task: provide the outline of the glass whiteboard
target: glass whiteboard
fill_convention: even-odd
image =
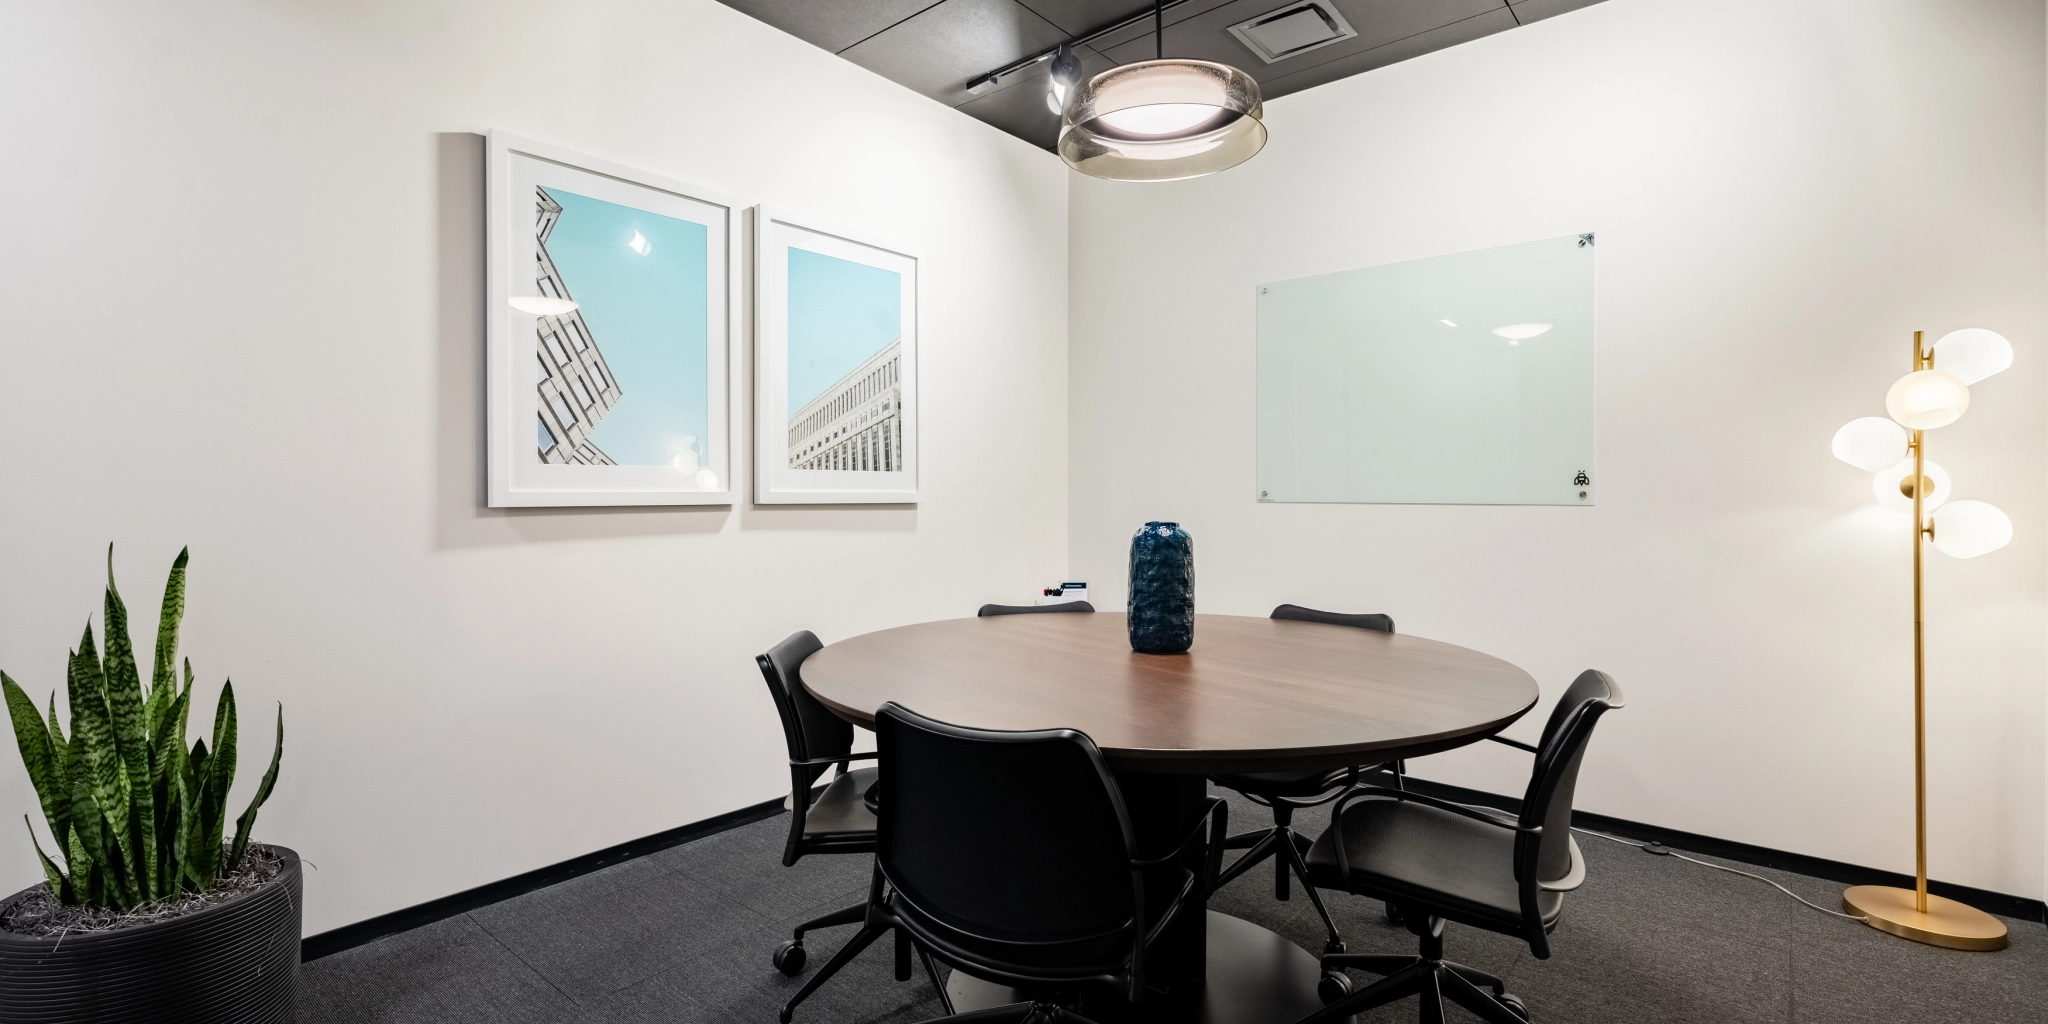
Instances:
[[[1594,497],[1594,244],[1590,233],[1259,285],[1257,299],[1257,486],[1260,501],[1302,502],[1591,505]]]

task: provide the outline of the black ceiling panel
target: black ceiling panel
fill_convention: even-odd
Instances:
[[[1285,94],[1267,87],[1307,69],[1481,15],[1493,14],[1512,28],[1513,19],[1502,0],[1333,0],[1332,4],[1359,35],[1268,64],[1227,31],[1228,27],[1285,5],[1275,0],[1234,0],[1177,25],[1169,25],[1164,33],[1166,55],[1215,61],[1239,67],[1259,79],[1266,99]],[[1149,34],[1103,52],[1120,63],[1152,58],[1153,44]]]
[[[1051,148],[1057,139],[1058,119],[1046,106],[1047,68],[1043,62],[1029,66],[974,94],[965,88],[969,80],[1074,37],[1147,10],[1146,0],[721,0],[731,6],[1035,145]],[[1240,68],[1258,80],[1268,100],[1597,3],[1593,0],[1319,0],[1340,14],[1357,35],[1266,64],[1227,29],[1301,0],[1187,0],[1163,13],[1165,55],[1218,61]],[[1150,59],[1156,47],[1149,18],[1091,41],[1079,51],[1086,73],[1094,74],[1123,62]]]
[[[1071,35],[1087,32],[1151,8],[1151,0],[1018,0],[1024,5]]]
[[[1069,35],[1014,0],[946,0],[840,53],[844,58],[952,107],[974,98],[964,86],[971,77],[1030,52],[1062,42]]]
[[[934,4],[935,0],[854,0],[848,3],[837,0],[720,0],[726,5],[806,41],[835,53],[884,30]]]

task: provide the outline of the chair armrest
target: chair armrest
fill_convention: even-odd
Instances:
[[[1497,735],[1484,737],[1488,740],[1531,753],[1536,753],[1540,750],[1535,746]]]
[[[1205,825],[1211,825],[1214,832],[1217,820],[1227,824],[1227,804],[1221,798],[1208,797],[1203,814],[1197,819],[1184,837],[1166,854],[1158,858],[1144,859],[1131,859],[1132,868],[1147,868],[1165,865],[1183,856],[1194,841],[1202,836]]]
[[[1565,876],[1551,881],[1538,881],[1538,887],[1544,891],[1566,892],[1574,890],[1582,885],[1586,876],[1585,862],[1581,851],[1574,837],[1568,836],[1568,846],[1570,857],[1570,866]]]
[[[792,767],[817,767],[828,766],[847,761],[875,758],[879,756],[879,751],[868,751],[823,758],[817,758],[798,761],[793,760],[788,763]]]
[[[1374,786],[1360,786],[1338,804],[1331,814],[1333,824],[1339,821],[1346,806],[1355,798],[1370,795],[1380,795],[1423,804],[1491,825],[1530,835],[1541,835],[1541,826],[1523,826],[1463,805],[1410,791]]]

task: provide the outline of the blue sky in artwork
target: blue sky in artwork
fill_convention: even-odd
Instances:
[[[788,411],[792,415],[901,334],[901,277],[899,273],[790,246],[788,250]]]
[[[703,225],[550,188],[548,192],[564,209],[547,242],[547,250],[620,387],[622,397],[596,427],[590,439],[620,465],[664,465],[686,450],[695,450],[700,464],[708,464],[707,339],[707,228]],[[650,244],[644,256],[628,245],[637,231]]]

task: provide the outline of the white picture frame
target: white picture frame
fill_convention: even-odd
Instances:
[[[739,456],[742,277],[739,252],[740,204],[714,190],[494,130],[487,137],[486,315],[487,499],[489,507],[627,506],[732,504]],[[558,269],[545,240],[557,225],[579,216],[578,232],[602,234],[605,246],[575,240],[580,263],[591,291],[578,301],[575,276]],[[566,284],[566,297],[586,307],[594,296],[606,304],[549,317],[513,307],[514,299],[533,301]],[[632,343],[614,357],[603,352],[606,334],[581,319],[586,312]],[[620,234],[617,244],[650,261],[644,274],[608,253],[609,234]],[[666,287],[661,280],[694,282],[697,233],[702,228],[702,311],[693,286]],[[700,392],[694,379],[696,318],[701,315],[704,376]],[[610,433],[602,431],[607,415],[645,394],[655,396],[615,418]],[[662,241],[658,246],[627,223],[637,214]],[[613,361],[638,369],[641,388],[614,372]],[[668,340],[672,328],[686,340],[678,353]],[[613,461],[610,446],[626,454]]]
[[[754,243],[755,333],[755,501],[760,504],[847,504],[914,503],[920,500],[919,256],[911,246],[769,206],[757,206],[750,212]],[[883,282],[895,274],[894,320],[888,320]],[[841,331],[820,326],[848,322],[860,325]],[[849,304],[854,316],[834,304]]]

